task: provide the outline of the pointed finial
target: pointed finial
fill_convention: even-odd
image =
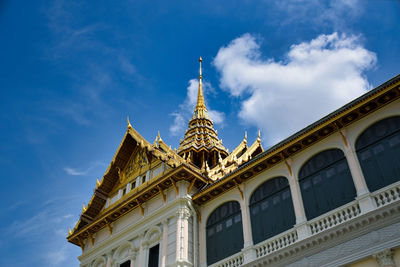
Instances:
[[[162,141],[162,139],[160,135],[160,131],[158,131],[158,135],[159,141]]]
[[[245,131],[245,135],[244,139],[247,139],[247,131]]]
[[[157,135],[154,141],[153,146],[156,146],[158,141],[158,137]]]
[[[201,65],[202,61],[202,57],[200,55],[199,60],[200,67],[199,70],[199,78],[201,81],[202,77],[202,70]]]
[[[85,205],[86,204],[83,204],[82,211],[83,214],[87,209]]]
[[[127,121],[128,127],[127,125],[128,130],[130,128],[132,128],[129,118],[129,116],[127,116]]]
[[[193,116],[193,120],[195,118],[201,119],[204,118],[209,119],[208,113],[205,104],[203,91],[202,82],[202,70],[201,65],[202,59],[200,56],[199,61],[200,65],[199,72],[199,83],[198,92],[197,101]]]
[[[69,227],[68,234],[68,235],[72,235],[71,227],[70,229]]]
[[[261,141],[260,137],[261,135],[261,133],[259,129],[258,134],[257,141]]]
[[[100,182],[97,176],[96,187],[96,188],[100,186]]]

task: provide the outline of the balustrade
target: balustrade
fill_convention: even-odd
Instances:
[[[306,226],[309,227],[309,236],[312,236],[338,225],[346,222],[361,215],[361,211],[359,201],[356,200],[349,203],[316,218],[306,223]],[[296,227],[264,241],[248,248],[255,251],[255,259],[260,258],[291,245],[299,240]],[[376,209],[400,200],[400,181],[381,189],[371,194],[371,197],[376,201]],[[238,267],[244,264],[244,255],[242,251],[238,253],[233,255],[210,266],[213,267]]]
[[[394,184],[381,189],[372,194],[378,208],[379,207],[380,207],[391,203],[395,201],[400,199],[400,182],[398,182]]]
[[[230,257],[220,261],[210,266],[211,267],[237,267],[242,265],[244,260],[243,253],[241,252],[235,254]]]
[[[292,229],[290,230],[285,232],[279,235],[269,239],[254,247],[254,248],[256,252],[256,257],[258,258],[264,256],[273,252],[280,249],[290,245],[297,241],[298,238],[296,230]]]
[[[325,214],[314,219],[308,223],[310,227],[312,235],[320,232],[340,224],[347,221],[360,215],[361,211],[358,201],[354,201]]]

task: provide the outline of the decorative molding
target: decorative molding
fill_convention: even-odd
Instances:
[[[395,265],[393,257],[393,253],[392,249],[389,249],[385,250],[373,255],[373,258],[377,261],[380,266],[381,267],[394,267]]]
[[[160,240],[162,231],[159,226],[152,226],[146,233],[143,238],[144,240],[142,243],[143,246],[147,248],[149,245],[159,240]]]
[[[184,219],[186,220],[190,218],[192,214],[191,213],[190,209],[186,207],[181,207],[177,212],[177,217],[180,219]]]

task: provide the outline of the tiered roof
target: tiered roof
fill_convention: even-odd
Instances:
[[[205,104],[202,83],[201,65],[202,59],[200,58],[199,84],[197,102],[193,116],[185,133],[184,140],[180,142],[179,150],[175,151],[163,141],[159,133],[153,144],[144,139],[131,125],[128,118],[127,130],[113,158],[101,180],[97,180],[94,192],[88,204],[84,205],[78,221],[73,230],[69,230],[68,241],[84,248],[84,239],[89,239],[94,244],[93,234],[106,227],[112,233],[112,223],[127,213],[138,207],[144,215],[142,204],[159,194],[165,199],[164,191],[173,186],[177,191],[176,182],[183,179],[191,183],[190,188],[204,188],[211,185],[219,179],[227,175],[263,151],[261,144],[260,135],[250,147],[247,146],[247,134],[239,146],[230,153],[222,144],[222,140],[218,139],[217,131],[213,127],[213,123],[208,114]],[[133,188],[129,191],[125,191],[129,184],[133,185],[137,179],[142,179],[147,178],[137,187]],[[123,189],[124,193],[115,202],[111,202]],[[148,172],[153,172],[151,179],[147,179]],[[164,168],[159,168],[163,164]]]
[[[213,127],[213,122],[209,116],[205,105],[202,81],[202,72],[201,65],[202,59],[200,56],[199,61],[200,65],[199,74],[199,82],[197,102],[192,119],[189,121],[188,128],[185,132],[184,139],[180,141],[180,146],[178,149],[178,154],[202,169],[204,173],[211,167],[215,166],[218,157],[224,158],[228,156],[228,150],[223,146],[222,141],[218,137],[217,131]]]

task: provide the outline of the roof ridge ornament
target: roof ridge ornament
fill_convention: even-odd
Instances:
[[[160,135],[160,131],[158,131],[158,136],[159,142],[162,142],[163,141]]]
[[[132,128],[131,122],[130,124],[129,116],[127,116],[127,125],[128,123],[127,128],[130,129]]]

